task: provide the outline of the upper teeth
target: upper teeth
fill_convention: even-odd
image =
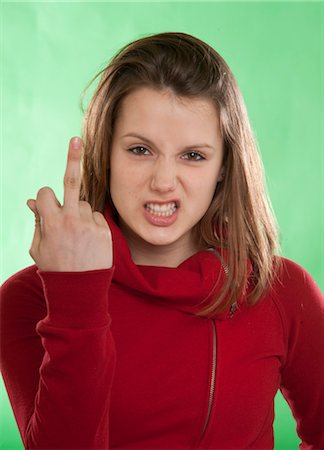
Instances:
[[[161,204],[148,203],[145,205],[147,209],[151,210],[149,211],[151,212],[160,215],[170,215],[175,212],[176,208],[176,206],[175,202],[169,202],[171,203],[159,205]]]

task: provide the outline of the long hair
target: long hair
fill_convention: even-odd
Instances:
[[[218,248],[226,274],[226,281],[213,302],[202,308],[198,315],[205,317],[224,310],[236,302],[239,296],[246,295],[248,303],[254,304],[269,288],[275,276],[278,258],[273,257],[278,248],[276,224],[264,183],[263,169],[242,96],[232,73],[225,61],[213,48],[199,39],[185,33],[167,32],[144,37],[124,46],[96,76],[88,86],[100,76],[99,82],[85,114],[83,133],[84,151],[82,165],[81,199],[89,202],[93,210],[103,212],[106,202],[111,202],[109,190],[109,164],[114,125],[120,109],[121,101],[135,89],[145,86],[160,90],[168,88],[178,97],[207,99],[213,101],[219,113],[220,125],[224,148],[224,178],[217,185],[213,199],[207,211],[195,228],[195,235],[203,248]]]

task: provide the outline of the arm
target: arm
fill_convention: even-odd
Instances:
[[[296,264],[288,262],[284,283],[284,294],[280,301],[283,314],[283,322],[286,333],[287,345],[287,358],[282,370],[281,391],[291,408],[297,424],[297,432],[302,441],[300,449],[324,449],[324,299],[319,289],[308,273]]]
[[[19,280],[17,274],[2,286],[1,307],[1,367],[4,380],[25,448],[30,449],[109,449],[109,403],[115,363],[115,352],[114,343],[110,330],[110,317],[108,313],[108,292],[113,269],[82,272],[36,272],[31,288],[31,274],[25,273]],[[42,288],[46,296],[41,300],[41,289],[36,289],[37,278],[42,281],[38,288]]]
[[[38,268],[33,277],[28,271],[11,278],[3,287],[1,306],[2,331],[1,354],[4,379],[25,446],[31,449],[108,449],[108,421],[109,399],[114,367],[115,355],[108,311],[108,293],[113,270],[111,232],[105,219],[100,212],[93,212],[89,203],[80,200],[80,166],[82,143],[79,138],[72,138],[70,142],[64,181],[64,202],[63,207],[49,187],[39,189],[36,200],[29,200],[28,205],[35,215],[36,220],[34,236],[30,252]]]

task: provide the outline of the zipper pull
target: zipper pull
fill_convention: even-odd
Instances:
[[[231,305],[229,313],[229,318],[231,319],[236,311],[237,311],[238,307],[237,302],[235,302]]]

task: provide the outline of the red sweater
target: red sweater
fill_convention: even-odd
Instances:
[[[105,212],[113,233],[114,265],[112,269],[83,272],[42,272],[34,265],[16,273],[2,285],[1,314],[1,367],[4,380],[25,448],[33,449],[273,449],[274,396],[280,388],[295,415],[302,449],[324,449],[324,301],[319,289],[303,268],[288,260],[283,260],[284,270],[281,279],[255,307],[248,307],[241,299],[236,309],[210,319],[195,317],[199,302],[210,296],[216,280],[223,278],[222,264],[212,251],[199,252],[185,261],[177,268],[137,266],[133,263],[124,236]]]

